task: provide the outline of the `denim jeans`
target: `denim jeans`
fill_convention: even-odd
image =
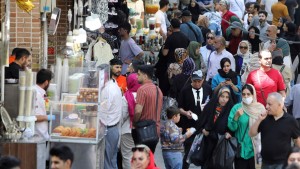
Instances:
[[[181,152],[171,151],[163,151],[162,153],[165,165],[165,168],[168,169],[182,169],[182,154]]]
[[[263,163],[261,169],[282,169],[284,165],[282,164],[267,164]]]

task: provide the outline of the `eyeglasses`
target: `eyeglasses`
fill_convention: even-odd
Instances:
[[[238,48],[243,49],[248,49],[248,47],[246,46],[241,46]]]
[[[137,152],[135,151],[143,152],[145,149],[145,147],[133,147],[132,150],[132,152]]]
[[[209,39],[213,40],[215,38],[211,36],[208,36],[207,39]]]

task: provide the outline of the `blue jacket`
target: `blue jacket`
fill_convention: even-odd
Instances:
[[[190,41],[196,41],[200,43],[201,45],[204,41],[201,29],[191,21],[190,21],[186,23],[182,23],[180,26],[180,31],[186,35]],[[189,24],[193,29],[195,32],[195,33],[193,32],[187,24]],[[196,36],[195,35],[196,32]]]

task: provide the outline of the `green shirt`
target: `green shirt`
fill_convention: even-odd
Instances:
[[[231,109],[230,114],[228,118],[228,126],[231,131],[235,132],[235,136],[240,144],[241,144],[241,157],[245,159],[249,159],[253,157],[254,155],[254,151],[251,138],[250,139],[249,132],[249,126],[248,128],[249,122],[249,117],[244,110],[244,114],[239,117],[238,121],[236,121],[235,122],[234,117],[237,111],[238,110],[242,107],[242,103],[238,103]],[[245,135],[243,141],[242,138],[244,134],[244,133],[246,134]],[[247,130],[246,133],[245,130]]]

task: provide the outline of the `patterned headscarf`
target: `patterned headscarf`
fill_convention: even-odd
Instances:
[[[182,73],[186,75],[190,75],[194,72],[195,68],[195,64],[192,58],[188,57],[190,58],[185,59],[184,63],[183,61]]]
[[[176,48],[174,53],[175,57],[175,58],[178,64],[179,63],[180,64],[184,62],[184,60],[188,57],[187,52],[187,50],[183,48]]]

